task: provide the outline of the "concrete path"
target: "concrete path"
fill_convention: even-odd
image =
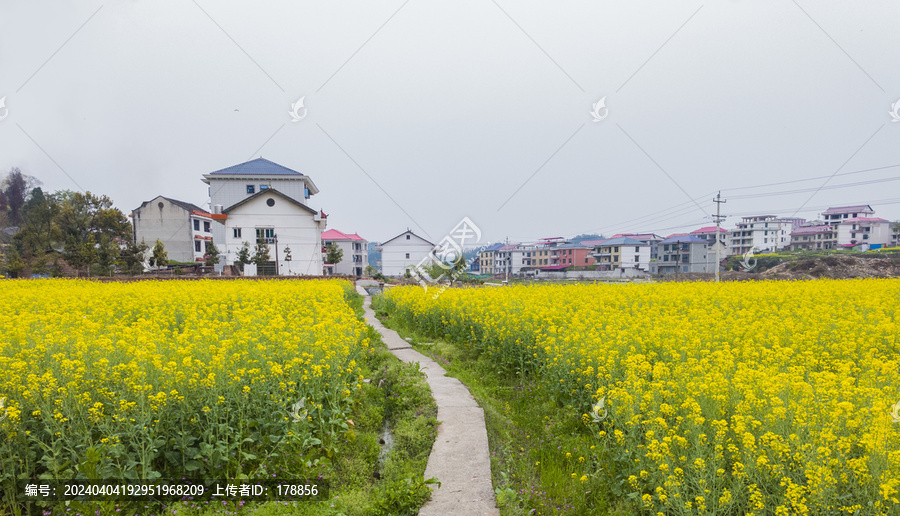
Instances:
[[[431,500],[425,504],[419,512],[419,516],[468,516],[499,515],[491,482],[490,456],[483,412],[465,386],[455,378],[447,377],[444,369],[430,358],[417,352],[393,330],[385,328],[377,318],[370,306],[370,298],[362,287],[357,287],[358,292],[365,296],[364,305],[366,321],[377,330],[393,354],[405,362],[418,362],[424,372],[438,407],[437,419],[440,423],[437,436],[426,467],[425,478],[435,477],[442,483],[440,488],[435,487]]]

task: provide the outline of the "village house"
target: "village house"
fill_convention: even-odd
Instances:
[[[256,271],[260,275],[323,275],[322,232],[326,229],[327,217],[322,211],[311,208],[308,204],[309,198],[320,191],[308,176],[263,158],[253,160],[203,175],[203,181],[209,185],[211,210],[210,217],[219,223],[213,225],[213,238],[224,257],[219,268],[235,264],[240,250],[246,245],[252,253],[257,244],[266,244],[269,249],[269,260]]]
[[[196,205],[160,195],[143,203],[131,212],[134,242],[144,242],[152,249],[157,239],[163,243],[169,260],[181,262],[202,262],[207,251],[213,240],[212,226],[213,222],[210,213]]]
[[[330,274],[347,275],[361,277],[368,265],[367,241],[356,233],[350,234],[343,233],[335,229],[326,230],[322,235],[323,244],[327,250],[328,246],[333,244],[343,251],[342,260],[336,264],[325,264],[326,271],[330,270]]]
[[[435,248],[434,244],[408,229],[406,231],[380,244],[376,249],[382,253],[382,274],[386,276],[404,276],[407,270],[411,270],[418,266]]]
[[[710,257],[707,240],[691,235],[673,235],[659,243],[659,256],[650,273],[663,275],[683,273],[692,273],[696,272],[703,273],[716,272],[717,266],[714,253]]]

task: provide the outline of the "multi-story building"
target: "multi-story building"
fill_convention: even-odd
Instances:
[[[555,254],[551,253],[551,265],[570,267],[587,267],[595,264],[595,259],[593,255],[593,247],[585,245],[582,243],[567,243],[559,245],[554,249]]]
[[[524,267],[528,267],[525,263],[525,255],[526,251],[524,247],[516,244],[502,245],[495,253],[494,270],[493,274],[507,275],[511,276],[520,274]]]
[[[657,260],[651,268],[651,273],[665,275],[681,273],[691,273],[695,272],[708,273],[716,271],[716,263],[714,254],[710,257],[707,240],[690,235],[673,235],[659,243],[659,255]]]
[[[495,243],[483,249],[479,254],[479,264],[480,274],[487,275],[491,275],[498,274],[496,265],[497,253],[504,244],[500,243]]]
[[[837,239],[837,234],[833,225],[819,222],[814,222],[807,225],[803,225],[794,229],[791,234],[790,247],[791,250],[827,250],[835,248]]]
[[[258,245],[266,244],[270,251],[270,261],[259,267],[258,274],[278,274],[323,275],[323,267],[321,235],[327,224],[327,217],[322,211],[311,208],[308,204],[309,198],[320,191],[308,176],[265,159],[260,158],[203,175],[203,181],[209,185],[211,212],[211,218],[221,224],[212,224],[214,242],[222,242],[223,263],[218,267],[235,264],[240,249],[246,245],[252,250]]]
[[[612,236],[611,238],[627,237],[644,243],[648,245],[650,250],[650,257],[651,261],[657,259],[658,251],[658,243],[665,239],[661,236],[654,233],[620,233]]]
[[[891,222],[883,218],[871,217],[855,217],[843,220],[836,225],[837,245],[841,247],[852,247],[863,244],[870,248],[877,248],[891,246],[893,235]]]
[[[854,205],[852,206],[829,207],[822,215],[825,223],[835,225],[851,218],[864,217],[872,217],[875,211],[868,205]]]
[[[135,242],[144,241],[151,249],[158,239],[163,243],[169,260],[183,262],[203,262],[207,250],[213,241],[213,223],[210,213],[194,204],[162,196],[158,196],[153,199],[142,203],[140,207],[133,209],[131,215]]]
[[[341,262],[334,264],[326,264],[326,270],[330,266],[331,274],[348,275],[361,277],[368,264],[368,242],[362,237],[355,233],[351,234],[346,234],[335,229],[331,229],[324,232],[322,235],[323,246],[327,247],[333,244],[343,251]]]
[[[779,218],[773,215],[760,215],[756,216],[743,217],[741,222],[730,233],[730,255],[744,255],[752,249],[756,252],[776,251],[790,247],[790,233],[805,221],[799,218]]]
[[[611,270],[632,268],[649,271],[651,261],[650,244],[628,237],[616,237],[602,242],[593,248],[593,253],[598,270]]]

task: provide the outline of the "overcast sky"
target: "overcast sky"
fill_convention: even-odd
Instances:
[[[409,228],[437,242],[465,215],[482,228],[483,240],[529,240],[590,232],[651,231],[666,235],[712,224],[713,194],[721,188],[726,228],[751,213],[815,218],[828,205],[870,203],[883,218],[900,219],[900,169],[900,122],[892,123],[892,104],[900,102],[900,11],[895,0],[859,2],[792,0],[549,2],[498,0],[339,2],[249,2],[200,0],[62,1],[0,0],[0,118],[0,172],[15,167],[43,181],[45,190],[70,189],[106,194],[126,213],[159,194],[205,206],[209,195],[200,175],[261,156],[310,176],[322,192],[309,202],[329,215],[328,226],[381,242]],[[291,105],[303,96],[306,117],[292,123]],[[594,122],[593,105],[605,96],[605,105]]]

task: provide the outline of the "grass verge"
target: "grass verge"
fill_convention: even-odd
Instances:
[[[411,341],[414,348],[438,362],[448,373],[466,385],[484,411],[491,455],[492,478],[498,507],[502,516],[542,514],[607,514],[620,515],[631,514],[629,500],[614,501],[602,493],[602,481],[597,473],[602,468],[601,455],[580,416],[573,407],[561,406],[529,376],[500,375],[488,360],[480,356],[473,347],[434,340],[401,326],[383,311],[379,311],[376,300],[373,305],[383,323]]]

